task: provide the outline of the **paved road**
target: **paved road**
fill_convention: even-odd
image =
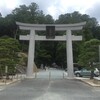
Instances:
[[[100,88],[95,88],[91,87],[88,85],[77,80],[61,79],[60,78],[54,79],[49,80],[45,78],[41,79],[43,78],[38,78],[36,79],[25,79],[18,83],[13,84],[5,88],[4,90],[0,91],[0,100],[100,100]]]
[[[49,70],[44,71],[46,70],[40,70],[37,74],[37,78],[47,79],[51,78],[49,79],[62,79],[64,77],[68,77],[65,75],[65,71],[63,70],[51,69],[47,69]],[[64,76],[63,77],[63,75],[64,75]]]

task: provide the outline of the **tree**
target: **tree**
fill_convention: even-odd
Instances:
[[[66,68],[66,63],[67,65],[66,60],[67,62],[66,55],[66,42],[58,42],[56,49],[56,62],[60,67],[65,68]]]
[[[54,20],[51,15],[46,15],[45,18],[45,23],[48,24],[54,24]]]
[[[15,23],[14,17],[10,14],[5,17],[6,18],[1,17],[0,20],[0,36],[5,36],[6,35],[13,38],[15,37],[17,27]]]
[[[5,37],[7,38],[4,37],[2,38],[0,38],[0,65],[1,69],[3,72],[1,73],[5,73],[5,67],[8,66],[8,71],[9,75],[10,73],[14,73],[15,69],[15,65],[19,62],[18,54],[19,50],[19,42],[16,40],[11,38]]]
[[[93,75],[94,69],[94,65],[93,64],[94,62],[98,62],[99,60],[98,47],[100,45],[100,41],[96,39],[91,39],[90,41],[86,41],[83,46],[81,50],[81,54],[79,55],[79,59],[78,63],[82,66],[84,66],[88,68],[89,69],[91,69],[91,78],[92,80],[94,73]]]
[[[84,43],[86,41],[90,41],[88,40],[95,38],[94,34],[97,32],[94,33],[93,28],[93,27],[97,27],[98,25],[98,23],[96,19],[92,17],[88,16],[90,15],[82,14],[78,13],[80,12],[74,11],[73,13],[61,14],[59,17],[55,22],[55,23],[60,24],[67,24],[74,23],[78,23],[86,21],[86,25],[82,28],[84,29],[80,31],[72,31],[72,34],[77,35],[82,35],[83,39]],[[73,54],[74,58],[74,63],[77,63],[78,59],[78,55],[81,53],[80,50],[80,45],[84,45],[82,44],[83,42],[73,42],[73,52],[74,56]],[[61,33],[64,34],[64,33],[65,32]],[[99,31],[98,32],[99,34]]]
[[[99,60],[98,55],[99,55],[98,52],[98,45],[100,45],[100,41],[96,39],[91,39],[90,41],[86,41],[83,46],[81,50],[81,54],[79,56],[79,64],[83,65],[84,66],[88,66],[89,64],[89,62],[98,62],[98,58]]]
[[[93,37],[100,40],[100,26],[96,26],[98,27],[93,27],[92,29],[93,33]]]
[[[39,8],[37,4],[33,2],[34,3],[32,3],[28,6],[24,5],[20,5],[20,7],[19,8],[15,8],[12,12],[12,14],[14,17],[15,21],[17,21],[27,23],[43,23],[45,15],[44,17],[44,15],[42,10],[39,10]]]
[[[61,14],[57,20],[55,22],[59,24],[64,24],[77,23],[84,22],[85,20],[86,24],[84,28],[82,32],[81,30],[81,34],[82,34],[85,41],[87,41],[95,37],[93,37],[93,32],[92,28],[98,26],[98,23],[96,19],[96,18],[88,16],[90,15],[82,14],[78,13],[80,12],[74,11],[73,13]]]

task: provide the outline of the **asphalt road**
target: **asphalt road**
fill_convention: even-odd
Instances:
[[[45,78],[38,78],[36,79],[25,79],[18,83],[12,84],[6,87],[4,90],[0,91],[0,100],[100,100],[100,88],[94,87],[92,87],[78,80],[63,79],[59,78],[55,79],[56,78],[49,80]]]

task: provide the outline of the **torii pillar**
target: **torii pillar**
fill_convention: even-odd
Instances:
[[[68,69],[67,73],[68,71],[68,76],[69,78],[73,78],[74,77],[73,68],[73,57],[72,44],[71,34],[71,30],[68,29],[66,32],[66,39],[67,37],[66,41],[67,39],[66,43],[67,41],[66,46],[66,48],[67,52],[66,50],[67,54],[67,71]]]
[[[30,35],[22,35],[20,36],[20,40],[29,40],[29,45],[28,58],[28,62],[26,76],[28,78],[32,78],[34,77],[33,74],[34,57],[35,47],[35,42],[36,40],[43,41],[66,41],[66,46],[67,58],[67,62],[68,76],[69,78],[73,78],[74,77],[73,68],[73,54],[72,45],[72,41],[78,41],[82,40],[82,36],[75,36],[71,34],[71,31],[74,30],[81,30],[86,23],[86,22],[79,23],[73,24],[48,24],[47,25],[43,24],[31,24],[16,22],[17,26],[18,25],[20,29],[25,30],[30,30]],[[46,30],[46,26],[55,26],[55,30],[60,31],[66,31],[66,37],[65,35],[61,36],[55,36],[55,39],[46,39],[46,36],[39,36],[35,34],[36,29],[37,30],[39,31],[44,30]]]
[[[31,29],[33,30],[30,30],[30,35],[29,46],[28,55],[28,59],[27,72],[26,74],[27,78],[33,78],[33,67],[35,64],[34,65],[34,60],[35,46],[35,30]]]

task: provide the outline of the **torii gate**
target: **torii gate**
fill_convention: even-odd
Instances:
[[[78,41],[82,40],[82,36],[79,36],[71,35],[71,31],[74,30],[81,30],[86,23],[86,22],[77,23],[73,24],[30,24],[18,22],[15,23],[19,26],[20,29],[24,30],[28,30],[30,31],[30,35],[20,35],[20,40],[29,40],[29,45],[28,58],[28,62],[26,76],[28,78],[33,78],[33,72],[34,58],[35,46],[35,42],[36,40],[43,41],[66,41],[66,46],[67,58],[67,62],[68,76],[69,78],[73,78],[74,77],[73,68],[73,56],[72,45],[72,41]],[[55,36],[55,38],[53,39],[47,39],[46,36],[40,36],[35,34],[35,31],[39,30],[38,31],[46,30],[46,26],[55,26],[55,31],[66,31],[66,35],[60,36]]]

